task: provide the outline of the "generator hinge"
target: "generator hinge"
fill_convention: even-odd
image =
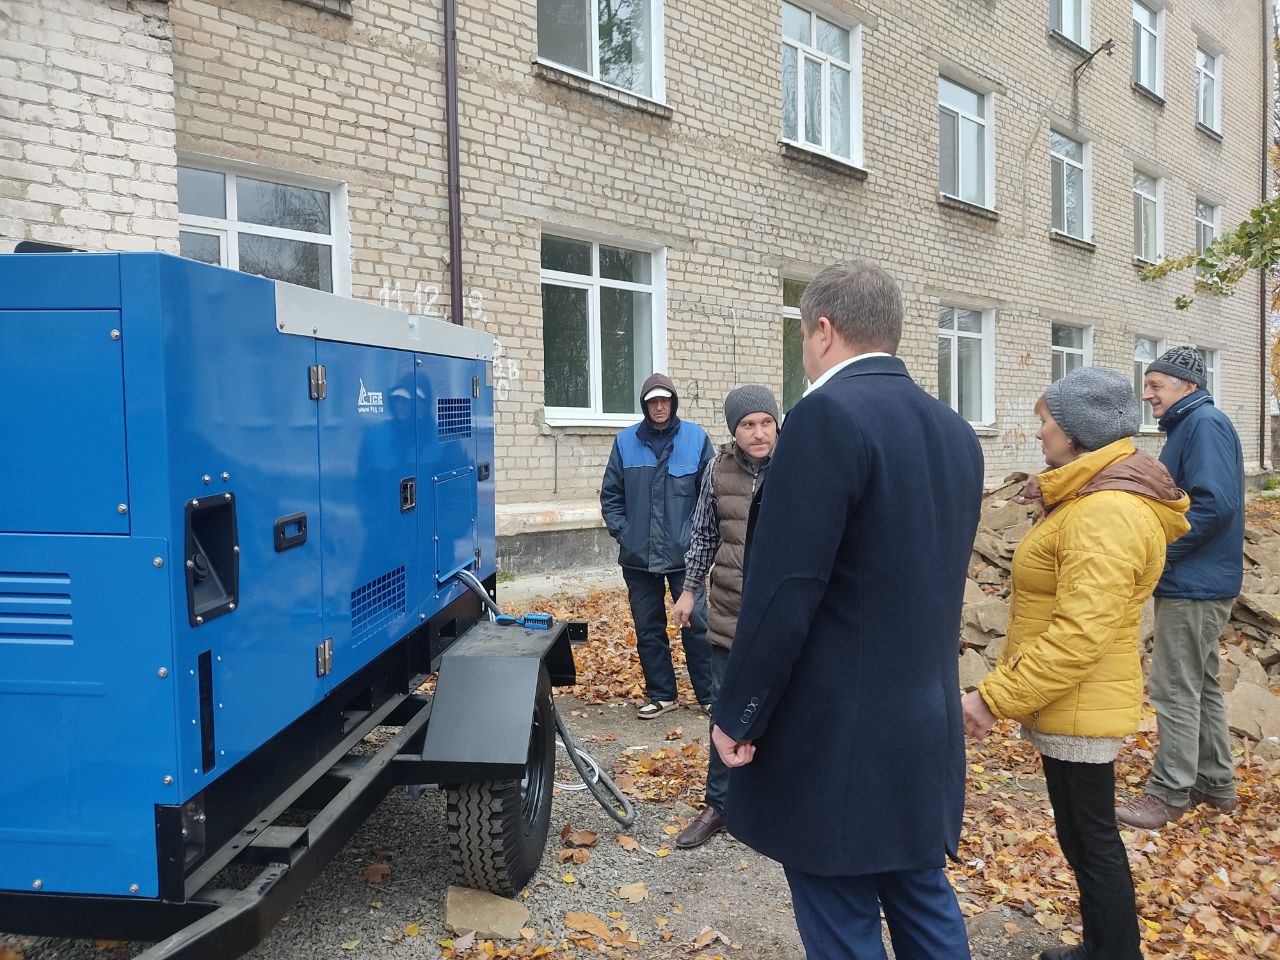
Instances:
[[[327,374],[325,365],[321,364],[310,365],[309,371],[310,387],[310,397],[314,400],[322,400],[326,398],[327,392]]]
[[[318,677],[322,677],[331,673],[333,664],[333,657],[332,638],[328,638],[316,646],[316,669]]]

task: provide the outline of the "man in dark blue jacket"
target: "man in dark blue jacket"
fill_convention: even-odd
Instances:
[[[807,287],[801,302],[802,352],[811,388],[790,413],[775,452],[751,544],[741,614],[714,710],[713,743],[731,772],[726,814],[730,833],[785,866],[802,939],[810,960],[856,960],[884,956],[880,920],[882,906],[898,958],[968,960],[964,920],[942,867],[957,851],[964,800],[965,764],[958,670],[958,641],[963,593],[980,508],[984,460],[974,431],[959,415],[918,387],[896,355],[904,320],[901,295],[893,278],[872,263],[857,262],[828,267]]]
[[[639,709],[640,718],[653,719],[675,708],[677,699],[676,682],[666,630],[665,587],[675,600],[684,588],[685,555],[690,544],[692,515],[705,466],[715,453],[704,429],[677,416],[679,399],[671,379],[657,372],[644,381],[639,395],[645,419],[617,435],[600,489],[602,516],[611,535],[619,543],[619,561],[627,586],[648,702]],[[711,654],[708,642],[705,590],[699,588],[690,626],[680,631],[691,682],[700,704],[709,705],[712,695]]]
[[[1147,368],[1143,399],[1149,402],[1168,438],[1160,457],[1178,485],[1190,495],[1189,532],[1167,548],[1165,572],[1155,592],[1156,632],[1150,679],[1150,697],[1157,714],[1159,741],[1151,775],[1143,796],[1118,807],[1117,820],[1127,825],[1155,829],[1183,815],[1191,803],[1205,803],[1225,813],[1236,806],[1236,793],[1225,705],[1219,679],[1219,641],[1242,583],[1245,491],[1242,448],[1235,427],[1206,390],[1205,365],[1194,347],[1182,346],[1167,351]]]

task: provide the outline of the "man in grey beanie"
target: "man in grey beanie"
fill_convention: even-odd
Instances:
[[[749,383],[730,392],[724,402],[725,423],[734,439],[720,447],[720,452],[704,474],[692,520],[690,547],[685,559],[685,587],[675,606],[675,621],[681,626],[689,624],[698,592],[704,589],[708,571],[711,576],[707,638],[711,646],[712,663],[711,678],[713,699],[718,692],[741,606],[749,516],[753,501],[758,500],[777,438],[779,411],[775,395],[765,386]],[[724,802],[728,784],[728,770],[713,748],[709,765],[704,811],[678,835],[674,843],[683,850],[699,846],[724,827]]]
[[[1168,547],[1164,574],[1155,591],[1156,630],[1149,685],[1158,725],[1158,746],[1144,795],[1117,808],[1117,819],[1128,826],[1155,829],[1182,816],[1192,804],[1205,803],[1219,812],[1230,812],[1236,806],[1236,791],[1224,697],[1219,680],[1219,641],[1242,583],[1245,494],[1242,446],[1228,415],[1217,409],[1208,391],[1203,357],[1193,346],[1179,346],[1165,352],[1146,369],[1143,394],[1168,438],[1159,458],[1191,500],[1189,532]]]

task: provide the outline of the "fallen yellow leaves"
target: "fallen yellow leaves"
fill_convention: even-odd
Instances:
[[[626,884],[616,889],[615,892],[619,897],[634,904],[641,902],[647,898],[648,894],[646,884],[637,882],[638,883]]]

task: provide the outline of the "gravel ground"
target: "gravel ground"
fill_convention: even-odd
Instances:
[[[553,807],[551,833],[543,863],[524,900],[539,941],[553,945],[565,934],[564,913],[577,910],[602,917],[616,910],[646,944],[629,954],[639,959],[723,955],[746,960],[803,956],[782,868],[722,833],[694,852],[676,851],[663,829],[696,812],[684,805],[642,804],[633,834],[643,849],[629,853],[615,843],[619,829],[588,794],[557,791]],[[416,801],[395,790],[310,887],[291,912],[249,956],[255,960],[313,960],[317,958],[438,958],[442,950],[436,941],[450,937],[442,922],[448,875],[443,794],[433,792]],[[619,705],[585,707],[568,696],[558,698],[558,706],[584,747],[604,763],[613,760],[627,748],[657,749],[669,745],[664,736],[678,727],[692,740],[702,724],[691,710],[678,710],[656,721],[639,721],[631,707]],[[993,911],[969,921],[975,959],[1033,958],[1037,950],[1056,942],[1026,917]],[[91,941],[36,940],[0,935],[0,958],[6,945],[25,960],[125,960],[138,954],[145,944],[97,945]],[[566,825],[600,834],[587,864],[561,866],[554,857],[561,848],[559,832]],[[693,940],[707,926],[723,933],[729,944],[717,942],[700,954],[690,948]],[[634,905],[613,893],[619,886],[637,883],[647,886],[648,898]],[[390,877],[377,886],[364,882],[364,869],[378,861],[390,863]],[[557,776],[567,782],[573,774],[561,752]],[[403,930],[413,923],[421,926],[417,937],[406,938]],[[670,942],[660,940],[663,929],[672,932]],[[671,849],[668,856],[653,855],[661,848]],[[572,872],[573,884],[562,878]]]

